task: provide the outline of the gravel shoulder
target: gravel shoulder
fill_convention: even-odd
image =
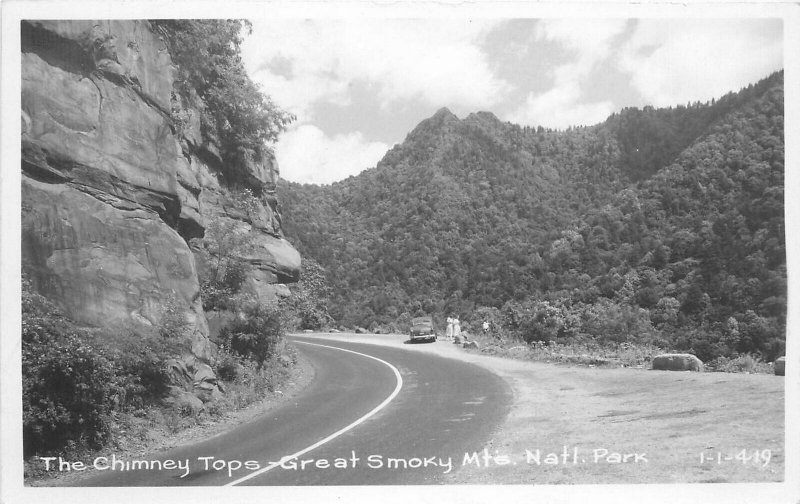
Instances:
[[[456,461],[461,466],[446,482],[454,484],[476,484],[718,483],[784,482],[785,453],[784,440],[784,378],[770,375],[655,371],[639,369],[608,369],[575,367],[486,356],[442,340],[429,344],[406,344],[406,336],[339,333],[305,333],[301,336],[401,347],[410,351],[431,353],[476,364],[491,370],[506,380],[514,390],[514,404],[508,416],[479,455],[479,461]]]

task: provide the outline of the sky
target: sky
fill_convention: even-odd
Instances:
[[[374,167],[392,145],[398,144],[420,122],[445,106],[461,118],[478,111],[491,111],[501,120],[523,125],[563,129],[570,126],[598,124],[623,107],[651,105],[657,107],[707,101],[754,83],[783,67],[783,20],[773,19],[354,19],[252,19],[252,34],[246,37],[241,51],[248,74],[277,105],[298,117],[274,147],[282,178],[299,183],[330,184]]]

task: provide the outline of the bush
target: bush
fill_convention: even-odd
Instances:
[[[159,335],[163,338],[182,338],[189,324],[186,319],[186,305],[178,299],[174,293],[168,296],[161,309],[161,315],[158,326]]]
[[[216,374],[218,378],[226,382],[232,382],[236,381],[240,374],[242,366],[237,357],[227,353],[221,355],[216,368]]]
[[[773,374],[773,366],[765,362],[760,359],[749,354],[744,354],[731,357],[718,357],[707,363],[707,366],[710,370],[718,372],[741,373],[758,373]]]
[[[165,303],[160,325],[147,331],[117,328],[109,331],[92,331],[79,328],[44,297],[32,291],[30,283],[23,277],[22,308],[23,435],[25,455],[67,450],[77,451],[100,448],[111,439],[111,413],[117,411],[139,411],[151,404],[159,402],[166,392],[170,379],[164,360],[180,352],[183,330],[186,325],[183,308],[172,298]]]
[[[69,444],[97,448],[110,438],[108,415],[112,408],[113,382],[114,373],[111,361],[104,355],[84,342],[85,335],[51,303],[39,294],[33,293],[28,282],[23,278],[22,307],[23,448],[26,456],[47,451],[61,450]]]
[[[260,365],[275,354],[285,330],[285,324],[283,314],[279,308],[258,303],[253,303],[246,306],[237,318],[221,329],[219,337],[224,348],[240,356],[253,361]]]
[[[148,404],[158,402],[167,393],[170,382],[170,378],[165,361],[170,358],[180,353],[180,344],[174,339],[164,338],[154,334],[130,334],[124,340],[115,345],[107,339],[109,348],[107,352],[112,356],[116,369],[114,381],[120,396],[118,402],[121,409],[134,409],[143,408]]]
[[[292,329],[304,329],[318,330],[330,325],[333,321],[326,304],[331,292],[326,278],[324,269],[311,259],[303,258],[302,267],[299,282],[291,287],[291,295],[282,301],[282,305],[287,313]]]

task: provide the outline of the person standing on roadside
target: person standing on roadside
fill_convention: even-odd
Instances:
[[[449,341],[453,339],[454,331],[454,323],[453,325],[454,320],[451,316],[446,319],[447,321],[446,335]]]
[[[488,320],[484,320],[483,325],[482,323],[483,332],[484,336],[488,336],[489,331],[490,327]]]
[[[460,322],[458,318],[454,318],[453,321],[453,335],[454,339],[459,338],[461,337],[461,333]]]

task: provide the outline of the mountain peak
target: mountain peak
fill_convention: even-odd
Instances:
[[[494,113],[487,111],[480,111],[478,112],[472,113],[464,120],[474,122],[482,122],[499,123],[501,122]]]
[[[441,107],[430,119],[440,119],[440,120],[444,119],[448,120],[450,119],[454,119],[458,120],[458,117],[454,114],[446,107]]]
[[[459,122],[459,118],[446,107],[442,107],[432,116],[420,122],[409,135],[407,139],[413,138],[425,134],[427,132],[438,131],[444,129],[448,126]]]

